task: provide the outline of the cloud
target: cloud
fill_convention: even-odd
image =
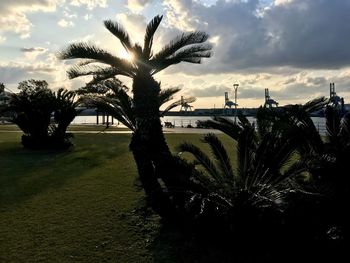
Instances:
[[[93,16],[92,14],[87,14],[85,15],[84,16],[85,21],[86,20],[90,20]]]
[[[212,85],[212,86],[201,88],[195,88],[191,90],[191,95],[195,97],[213,97],[224,96],[224,93],[229,91],[230,89],[229,87],[222,85]]]
[[[318,86],[323,85],[323,86],[327,84],[328,81],[327,81],[325,77],[316,77],[314,78],[310,77],[308,78],[307,79],[307,83],[309,84]]]
[[[65,17],[69,19],[77,19],[78,17],[79,16],[75,13],[71,13],[69,9],[67,7],[67,9],[63,11],[64,18]]]
[[[97,7],[107,8],[107,0],[70,0],[70,5],[79,7],[80,6],[86,6],[87,9],[91,10]]]
[[[12,62],[10,63],[0,63],[0,78],[3,83],[12,84],[17,83],[23,80],[35,77],[36,78],[45,77],[47,78],[51,74],[57,70],[56,68],[52,67],[52,65],[44,63],[37,63],[33,64],[23,63],[18,63]]]
[[[57,5],[63,3],[65,0],[26,0],[28,1],[20,0],[13,0],[9,1],[0,1],[0,32],[7,32],[5,31],[14,32],[19,34],[21,38],[28,38],[30,35],[30,30],[32,26],[31,22],[27,19],[27,13],[38,12],[38,11],[47,12],[51,12],[55,10]]]
[[[64,87],[68,89],[76,89],[81,87],[92,78],[89,77],[72,80],[67,79],[66,71],[69,67],[69,62],[63,62],[57,59],[56,55],[53,53],[45,53],[45,59],[41,59],[40,61],[20,62],[7,62],[9,63],[0,62],[0,78],[3,83],[8,87],[15,92],[19,82],[25,80],[32,79],[42,79],[47,81],[52,89],[57,89],[60,87]],[[37,51],[32,51],[39,48],[26,48],[23,50],[29,50],[24,53],[31,54]]]
[[[167,22],[170,27],[175,27],[181,30],[188,31],[194,30],[199,22],[199,20],[195,12],[195,8],[198,4],[193,1],[179,0],[163,0],[163,6],[165,7],[166,13]],[[199,5],[200,9],[206,6]]]
[[[127,5],[126,5],[128,9],[132,12],[137,13],[141,12],[152,0],[127,0]]]
[[[186,67],[186,71],[190,74],[241,71],[257,72],[273,70],[282,67],[302,69],[339,69],[350,66],[350,36],[348,26],[350,22],[350,6],[349,1],[339,0],[319,0],[307,1],[303,0],[283,1],[277,1],[261,11],[263,1],[254,0],[246,1],[217,1],[214,5],[207,6],[195,0],[179,0],[173,1],[164,1],[168,26],[182,30],[189,30],[196,29],[203,30],[218,38],[214,51],[213,57],[205,61],[201,67]],[[185,71],[184,66],[176,66],[176,71]]]
[[[5,42],[6,41],[6,37],[5,37],[1,35],[0,36],[0,44]]]
[[[65,20],[66,19],[60,19],[57,24],[61,27],[65,28],[66,27],[72,27],[74,26],[74,22]]]
[[[274,3],[276,5],[285,5],[290,3],[294,0],[275,0]]]

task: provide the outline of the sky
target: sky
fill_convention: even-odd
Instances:
[[[182,63],[168,68],[154,76],[161,83],[163,88],[174,87],[183,88],[178,96],[193,96],[198,99],[192,105],[196,108],[222,107],[224,103],[224,93],[229,92],[230,99],[234,100],[233,83],[239,84],[238,93],[238,107],[256,107],[264,103],[264,89],[269,88],[271,97],[283,105],[293,103],[304,103],[316,97],[329,95],[329,83],[335,83],[337,94],[345,99],[346,104],[350,102],[350,0],[162,0],[0,0],[0,80],[9,90],[16,91],[19,82],[28,79],[45,79],[53,90],[63,87],[70,89],[76,89],[83,86],[90,78],[82,78],[71,80],[67,78],[66,71],[75,61],[59,61],[55,55],[71,43],[82,41],[93,43],[119,56],[124,56],[123,48],[118,41],[103,25],[104,20],[111,19],[120,22],[128,32],[134,42],[143,43],[144,31],[147,24],[155,15],[164,15],[163,21],[155,36],[154,45],[155,52],[182,32],[198,30],[207,32],[210,36],[209,40],[213,47],[213,55],[199,64]],[[131,87],[131,80],[121,76],[125,84]]]

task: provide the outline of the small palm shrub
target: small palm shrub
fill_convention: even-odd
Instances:
[[[202,125],[220,130],[233,139],[236,144],[237,154],[237,167],[233,168],[231,159],[219,138],[213,134],[204,135],[203,142],[209,145],[211,152],[211,157],[194,144],[184,143],[179,146],[179,151],[190,153],[195,159],[194,163],[195,168],[192,173],[192,181],[196,186],[186,204],[186,208],[193,220],[205,224],[218,226],[222,233],[230,233],[248,240],[252,237],[274,236],[283,225],[283,216],[288,207],[290,194],[301,190],[295,179],[307,171],[307,160],[297,158],[296,138],[287,136],[277,125],[271,125],[271,129],[267,132],[262,134],[258,132],[262,127],[257,128],[241,115],[238,123],[222,117],[214,117],[211,121],[207,121]]]
[[[51,120],[51,114],[54,109],[54,102],[55,100],[53,92],[49,89],[46,81],[28,80],[30,81],[24,81],[19,84],[19,88],[20,92],[16,94],[12,94],[7,111],[13,112],[12,121],[23,131],[22,140],[23,146],[27,148],[42,148],[48,143],[49,137],[49,127]]]
[[[75,100],[75,96],[74,92],[60,89],[55,93],[49,89],[46,81],[40,80],[34,80],[30,80],[19,83],[19,87],[20,92],[11,94],[11,98],[8,105],[4,111],[11,113],[12,122],[16,124],[24,133],[21,140],[22,144],[25,148],[35,149],[52,148],[67,148],[71,146],[71,142],[69,140],[69,136],[66,132],[68,126],[77,114],[75,107],[79,104]]]

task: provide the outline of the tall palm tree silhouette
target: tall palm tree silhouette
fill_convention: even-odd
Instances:
[[[84,61],[72,67],[68,72],[69,78],[75,78],[80,76],[93,75],[96,82],[120,75],[132,78],[133,110],[135,126],[130,147],[137,165],[140,178],[146,193],[154,209],[162,215],[168,214],[171,210],[170,199],[168,193],[179,192],[180,183],[175,171],[172,167],[172,157],[162,131],[159,109],[160,105],[160,83],[155,80],[153,75],[170,66],[181,62],[200,63],[203,58],[211,57],[211,46],[205,43],[209,37],[206,33],[198,31],[182,34],[167,44],[157,53],[153,55],[152,48],[154,35],[162,20],[163,16],[155,16],[147,26],[143,46],[132,43],[128,34],[119,23],[108,20],[104,21],[104,25],[112,34],[118,38],[127,52],[133,56],[133,60],[128,60],[115,56],[104,50],[88,43],[79,43],[71,44],[58,55],[62,59],[84,59]],[[161,178],[164,182],[167,189],[162,188],[157,178]]]

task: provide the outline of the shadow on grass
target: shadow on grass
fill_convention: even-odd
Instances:
[[[194,231],[195,227],[184,227],[175,222],[162,222],[150,209],[146,208],[144,202],[138,204],[138,208],[130,212],[131,222],[138,227],[138,234],[146,240],[145,245],[152,256],[153,263],[176,263],[180,262],[185,263],[227,263],[231,262],[240,263],[309,262],[345,262],[344,259],[349,258],[348,252],[348,243],[337,240],[322,240],[307,238],[303,236],[296,236],[292,237],[281,234],[253,236],[246,238],[241,238],[232,235],[228,236],[224,234],[215,233],[215,225],[206,228],[202,227]]]
[[[0,162],[1,166],[0,175],[0,208],[11,208],[34,196],[50,189],[56,189],[61,187],[69,180],[77,177],[82,176],[92,169],[98,168],[103,170],[103,164],[119,155],[128,151],[128,145],[129,137],[125,135],[121,136],[102,134],[77,134],[73,140],[74,147],[66,151],[57,151],[41,150],[35,151],[23,149],[18,140],[17,136],[6,133],[0,134]]]

